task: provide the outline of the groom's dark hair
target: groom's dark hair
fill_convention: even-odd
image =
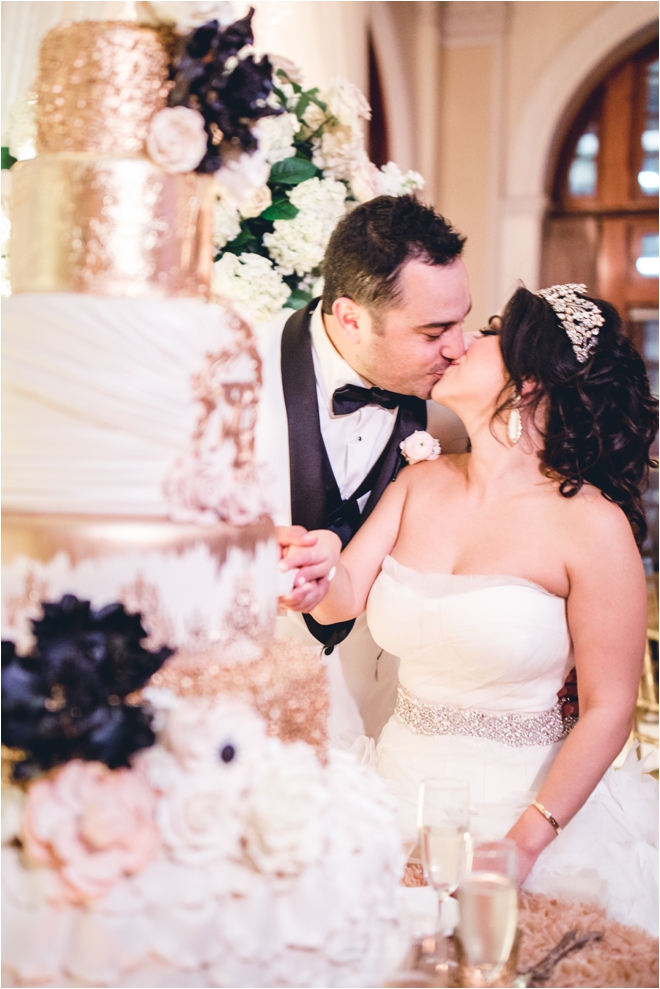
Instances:
[[[400,197],[380,196],[356,207],[339,222],[332,235],[325,254],[323,265],[324,287],[322,299],[323,312],[330,313],[336,298],[346,297],[372,311],[380,312],[400,298],[399,274],[404,265],[413,259],[431,265],[448,265],[461,255],[465,239],[440,215],[408,194]]]

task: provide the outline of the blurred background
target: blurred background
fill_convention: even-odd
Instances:
[[[306,85],[325,87],[333,76],[346,76],[366,93],[373,110],[369,133],[370,157],[379,166],[392,159],[404,170],[416,169],[427,179],[423,196],[468,236],[466,255],[474,303],[467,329],[475,328],[500,307],[521,280],[530,289],[558,282],[585,282],[591,292],[615,303],[645,360],[653,387],[658,392],[658,8],[655,2],[495,2],[423,2],[287,2],[255,0],[257,47],[286,56],[302,68]],[[2,116],[4,133],[12,105],[32,84],[41,36],[60,20],[131,16],[135,9],[131,2],[13,2],[2,2]],[[646,497],[651,533],[643,552],[655,604],[655,641],[650,646],[657,671],[658,472]]]

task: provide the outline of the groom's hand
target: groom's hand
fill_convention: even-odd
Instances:
[[[278,599],[281,605],[291,610],[309,613],[321,602],[327,593],[329,584],[328,577],[341,551],[341,542],[335,534],[322,530],[311,533],[300,526],[277,527],[277,534],[281,556],[279,568],[282,573],[297,570],[292,591]]]

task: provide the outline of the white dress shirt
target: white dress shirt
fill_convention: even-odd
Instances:
[[[321,432],[333,472],[343,499],[349,498],[362,482],[384,449],[394,428],[398,410],[385,409],[379,406],[369,405],[347,415],[335,416],[332,407],[332,397],[335,390],[348,384],[370,387],[370,383],[357,374],[336,350],[325,330],[320,302],[311,317],[310,330],[319,408]],[[368,492],[358,500],[361,511],[368,500]]]

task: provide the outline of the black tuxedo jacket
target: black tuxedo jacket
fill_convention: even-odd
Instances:
[[[321,434],[311,337],[309,328],[311,316],[320,300],[316,299],[288,319],[282,334],[281,351],[281,373],[288,425],[292,523],[310,529],[328,528],[338,533],[344,547],[370,514],[389,483],[394,480],[404,462],[400,450],[400,443],[415,430],[426,428],[426,402],[410,396],[400,405],[392,434],[376,463],[349,499],[342,499]],[[304,615],[305,622],[312,633],[329,652],[350,633],[354,621],[321,626],[310,615]],[[359,510],[358,500],[369,493],[363,512]]]

